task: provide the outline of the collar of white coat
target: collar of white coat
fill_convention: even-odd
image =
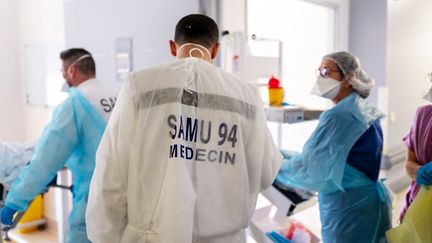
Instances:
[[[190,69],[194,64],[197,64],[206,66],[214,66],[213,64],[207,61],[200,58],[194,57],[183,57],[178,59],[173,62],[173,67],[171,67],[175,70],[182,68]],[[175,65],[178,64],[179,66]]]
[[[76,88],[80,90],[85,89],[85,88],[90,86],[97,82],[97,79],[93,78],[89,79],[84,81],[76,87]]]

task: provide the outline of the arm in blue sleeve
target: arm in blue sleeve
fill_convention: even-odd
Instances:
[[[354,116],[344,113],[342,114],[332,114],[320,120],[318,126],[306,143],[301,154],[291,156],[286,156],[282,163],[282,167],[276,179],[276,183],[282,186],[293,187],[320,192],[331,192],[339,190],[343,190],[342,181],[347,157],[352,146],[361,134],[365,131],[366,127],[364,127],[358,122]]]
[[[47,185],[55,176],[58,170],[62,168],[71,154],[78,140],[76,120],[73,103],[73,98],[71,96],[56,108],[50,123],[45,128],[41,137],[37,143],[33,158],[28,166],[24,167],[16,181],[12,185],[11,189],[6,200],[6,206],[19,211],[25,210],[30,202],[35,196],[43,191]]]

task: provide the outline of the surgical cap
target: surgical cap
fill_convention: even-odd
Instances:
[[[374,84],[374,80],[368,76],[361,66],[358,58],[352,54],[344,51],[337,52],[331,53],[323,57],[323,59],[328,59],[334,62],[338,66],[341,71],[343,75],[357,92],[364,98],[368,97]]]

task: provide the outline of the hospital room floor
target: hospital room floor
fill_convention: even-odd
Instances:
[[[393,216],[392,223],[393,227],[397,226],[398,224],[399,214],[401,210],[406,193],[408,189],[409,188],[406,188],[400,192],[396,193],[393,205]]]
[[[12,243],[58,243],[57,235],[55,230],[45,230],[43,231],[38,231],[25,234],[19,234],[15,232],[11,232],[10,234],[11,240],[12,238]]]

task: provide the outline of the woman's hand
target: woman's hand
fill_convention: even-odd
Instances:
[[[410,150],[408,150],[407,155],[407,160],[405,164],[405,168],[408,175],[412,180],[416,180],[417,178],[417,173],[420,167],[421,167],[418,163],[415,153]]]

